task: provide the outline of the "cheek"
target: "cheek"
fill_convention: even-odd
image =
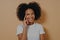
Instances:
[[[26,18],[29,18],[31,16],[26,15]]]
[[[28,15],[25,15],[25,18],[31,18],[35,19],[35,15],[30,15],[32,16]]]
[[[33,15],[32,16],[35,20],[35,15]]]
[[[30,16],[26,15],[25,17],[26,19],[30,18]]]

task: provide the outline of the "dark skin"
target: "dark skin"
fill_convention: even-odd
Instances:
[[[26,13],[25,16],[23,23],[24,24],[23,33],[19,34],[18,35],[18,40],[27,40],[27,35],[28,25],[30,25],[34,24],[35,19],[34,21],[35,18],[34,11],[32,9],[28,9],[24,12]],[[40,40],[44,40],[44,34],[40,34]]]

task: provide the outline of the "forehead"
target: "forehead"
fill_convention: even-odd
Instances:
[[[30,8],[29,8],[24,12],[27,13],[34,13],[34,10]]]

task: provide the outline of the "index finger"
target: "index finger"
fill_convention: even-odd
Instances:
[[[25,20],[26,20],[25,16],[24,19]]]

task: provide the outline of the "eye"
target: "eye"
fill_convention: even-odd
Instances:
[[[34,15],[34,13],[31,14]]]
[[[31,14],[27,14],[25,15],[29,15]]]

